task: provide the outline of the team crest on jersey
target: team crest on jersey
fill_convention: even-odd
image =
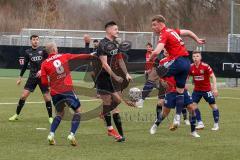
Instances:
[[[204,70],[200,70],[200,73],[203,74],[204,74]]]
[[[38,51],[38,54],[42,55],[43,53],[43,51]]]

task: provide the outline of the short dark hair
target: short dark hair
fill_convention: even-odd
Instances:
[[[34,39],[32,38],[37,38],[38,37],[39,39],[39,36],[35,34],[30,36],[30,40]]]
[[[96,43],[99,41],[96,39],[94,39],[93,42]]]
[[[147,46],[151,46],[152,48],[152,44],[149,42],[145,45]]]
[[[196,50],[195,50],[191,53],[194,54],[201,54],[201,52]]]
[[[164,16],[160,15],[156,15],[152,17],[152,22],[155,21],[159,22],[166,23],[166,20]]]
[[[105,25],[105,29],[106,29],[111,26],[118,25],[113,21],[109,21],[111,22],[107,22]]]

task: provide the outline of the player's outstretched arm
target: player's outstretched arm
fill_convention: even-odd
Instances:
[[[210,76],[212,79],[212,91],[215,97],[219,96],[218,95],[217,84],[217,79],[214,73],[213,72]]]
[[[154,57],[160,53],[164,48],[164,43],[158,43],[154,51],[153,50],[150,58],[151,61],[153,58]]]
[[[78,54],[73,54],[67,53],[69,54],[64,54],[67,56],[68,60],[76,59],[80,59],[85,60],[93,58],[94,56],[90,54],[80,54],[82,53]]]
[[[183,36],[187,36],[191,38],[197,42],[199,44],[205,44],[205,40],[204,39],[200,39],[195,33],[190,30],[186,30],[182,29],[181,31],[180,29],[180,35]]]

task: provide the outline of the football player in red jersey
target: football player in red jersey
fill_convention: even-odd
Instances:
[[[201,61],[202,59],[201,53],[197,51],[194,51],[192,55],[193,62],[194,62],[191,66],[190,70],[189,75],[193,77],[194,89],[192,94],[193,102],[196,104],[198,104],[202,97],[204,98],[206,102],[208,102],[210,107],[212,108],[214,121],[214,125],[212,129],[213,131],[219,130],[219,123],[218,125],[219,117],[219,111],[215,101],[215,97],[218,96],[217,83],[217,81],[211,67],[207,64]],[[199,109],[196,110],[197,120],[198,124],[196,128],[199,129],[203,129],[204,125],[202,121],[201,116]],[[211,86],[210,78],[212,79],[213,85]]]
[[[70,141],[71,145],[76,146],[76,142],[75,135],[76,131],[79,126],[80,122],[80,107],[81,105],[79,100],[75,94],[73,89],[72,80],[70,72],[69,63],[68,65],[69,60],[78,58],[79,59],[88,59],[93,56],[89,54],[58,54],[58,50],[55,43],[51,42],[46,45],[46,49],[49,55],[47,59],[42,63],[41,68],[41,80],[42,84],[46,86],[50,83],[50,92],[52,100],[57,112],[57,114],[52,123],[48,137],[49,145],[55,145],[54,135],[56,130],[60,123],[62,119],[64,114],[64,110],[63,105],[65,103],[75,111],[72,120],[71,130],[68,139]]]
[[[197,42],[199,44],[204,44],[205,40],[198,38],[192,31],[188,30],[171,29],[166,27],[166,22],[165,18],[161,15],[157,15],[152,18],[152,29],[155,33],[159,34],[159,41],[157,45],[157,46],[153,52],[152,57],[153,57],[165,48],[169,55],[167,62],[162,65],[160,65],[157,69],[161,71],[164,70],[167,72],[158,72],[159,76],[162,77],[169,77],[174,76],[174,77],[176,81],[176,89],[177,93],[176,98],[176,114],[174,118],[174,126],[176,127],[181,124],[180,123],[180,117],[184,103],[184,90],[186,82],[190,68],[190,62],[188,58],[189,53],[188,52],[181,37],[179,36],[187,36],[191,38]]]

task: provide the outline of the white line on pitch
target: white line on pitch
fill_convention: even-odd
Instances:
[[[236,97],[216,97],[219,99],[227,99],[236,100],[240,100],[240,98]],[[92,99],[90,100],[81,100],[79,101],[86,102],[100,101],[100,99]],[[39,102],[26,102],[26,104],[41,104],[45,102],[43,101]],[[0,105],[14,105],[19,103],[0,103]],[[152,97],[148,98],[145,99],[149,100],[158,99],[156,98],[158,97]]]
[[[101,99],[93,99],[89,100],[80,100],[80,102],[89,102],[98,101]],[[40,102],[26,102],[26,104],[41,104],[46,102],[42,101]],[[10,105],[19,104],[15,102],[16,103],[0,103],[0,105]]]

